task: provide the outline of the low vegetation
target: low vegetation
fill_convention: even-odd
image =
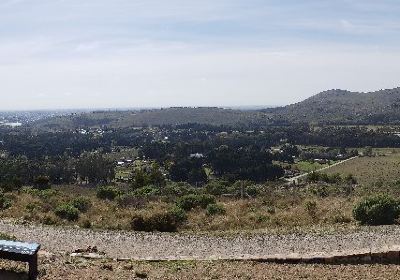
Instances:
[[[388,196],[384,195],[369,197],[361,201],[357,204],[353,210],[353,214],[355,219],[364,225],[387,225],[394,224],[399,217],[400,213],[400,201],[394,199]]]

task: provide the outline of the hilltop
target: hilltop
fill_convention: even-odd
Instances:
[[[400,123],[400,88],[395,88],[366,93],[362,92],[352,92],[345,90],[335,89],[322,92],[298,103],[265,111],[274,114],[274,119],[286,120],[292,122],[296,122],[300,120],[304,122],[315,123],[342,124],[379,124]]]
[[[298,103],[282,107],[252,110],[227,109],[215,107],[176,107],[159,109],[116,111],[97,111],[86,113],[80,113],[54,117],[38,121],[32,125],[36,128],[56,130],[71,129],[86,127],[101,127],[118,128],[169,125],[179,125],[191,123],[196,123],[210,125],[248,125],[255,125],[262,126],[276,124],[298,123],[331,124],[400,124],[400,88],[370,92],[352,92],[345,90],[335,89],[322,92]]]
[[[57,130],[60,129],[74,129],[82,127],[97,127],[106,126],[112,128],[141,127],[144,126],[175,125],[194,123],[213,125],[239,125],[248,124],[256,122],[261,122],[265,123],[268,119],[269,113],[251,110],[226,109],[214,107],[173,107],[171,108],[144,110],[120,111],[97,111],[89,113],[77,114],[73,114],[51,118],[36,122],[33,126],[37,128]]]

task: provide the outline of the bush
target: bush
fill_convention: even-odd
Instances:
[[[50,188],[50,181],[49,177],[45,176],[39,176],[34,179],[34,187],[38,189],[42,190]]]
[[[176,232],[178,228],[186,219],[186,215],[183,210],[174,208],[168,211],[163,212],[155,213],[148,217],[143,216],[139,215],[135,215],[132,219],[131,224],[131,228],[136,231],[144,231],[149,232],[153,231],[166,232]]]
[[[46,215],[42,217],[41,222],[46,225],[56,225],[57,223],[57,218],[52,216],[53,215]]]
[[[101,199],[108,200],[113,200],[117,197],[123,193],[118,189],[116,187],[108,186],[102,186],[97,189],[97,197]]]
[[[317,203],[314,201],[308,201],[305,203],[305,207],[307,214],[313,218],[315,218],[317,213]]]
[[[215,197],[211,195],[207,195],[203,194],[204,195],[187,195],[180,198],[178,200],[176,204],[177,206],[178,207],[186,211],[189,211],[197,207],[200,207],[204,209],[210,204],[215,204]]]
[[[136,208],[138,209],[143,207],[146,205],[146,201],[143,197],[139,197],[136,195],[132,193],[127,193],[129,194],[124,194],[118,197],[117,200],[118,205],[122,207],[131,207]]]
[[[133,192],[134,195],[139,196],[146,197],[150,197],[160,195],[160,189],[153,185],[149,185],[135,190]]]
[[[244,195],[246,191],[246,188],[252,185],[252,182],[248,181],[244,181],[241,180],[237,181],[229,187],[229,193],[239,196]]]
[[[216,204],[209,204],[206,209],[206,214],[210,216],[215,215],[222,215],[226,212],[223,206],[224,205]]]
[[[40,190],[37,194],[37,196],[44,200],[48,200],[49,199],[57,194],[57,190],[49,189],[43,189],[45,190]]]
[[[224,194],[228,194],[229,192],[227,185],[222,182],[218,181],[212,181],[205,186],[205,191],[209,194],[218,196]]]
[[[169,184],[167,184],[163,190],[163,194],[168,196],[179,197],[186,195],[192,194],[196,194],[197,193],[197,189],[192,187],[191,185],[183,182],[174,183],[176,182]]]
[[[75,221],[79,219],[79,215],[80,213],[78,209],[70,204],[63,204],[59,206],[58,206],[55,211],[55,214],[62,219],[64,219],[70,221]]]
[[[2,189],[0,189],[0,210],[4,210],[10,207],[11,207],[11,200],[7,197],[5,195]]]
[[[92,224],[90,220],[89,219],[85,219],[81,222],[80,227],[85,228],[87,229],[92,228]]]
[[[260,191],[260,187],[253,185],[249,186],[248,185],[245,189],[245,193],[249,196],[251,197],[255,197],[259,195]]]
[[[185,222],[187,220],[187,216],[186,212],[182,209],[178,207],[173,207],[170,211],[171,215],[173,215],[178,222],[181,223]]]
[[[400,205],[399,201],[387,196],[379,195],[381,196],[370,197],[363,200],[356,204],[353,210],[353,215],[355,219],[364,225],[385,225],[394,224],[396,219],[400,216]]]
[[[78,197],[73,200],[72,200],[70,204],[74,207],[78,209],[81,212],[86,212],[91,208],[92,204],[89,198],[85,197]]]

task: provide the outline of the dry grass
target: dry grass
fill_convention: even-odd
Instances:
[[[204,209],[194,209],[188,213],[188,220],[179,230],[184,231],[232,231],[262,229],[286,229],[290,230],[298,227],[329,226],[337,224],[346,224],[350,226],[354,224],[351,218],[351,210],[355,200],[335,195],[324,198],[314,195],[305,189],[302,190],[276,190],[267,195],[262,195],[258,198],[250,199],[220,198],[217,202],[225,208],[225,214],[209,216]],[[173,201],[167,202],[162,199],[148,200],[142,208],[122,207],[115,201],[100,200],[96,196],[95,190],[85,187],[75,186],[55,187],[56,193],[50,196],[42,197],[32,194],[15,192],[7,195],[12,198],[12,207],[0,212],[1,217],[6,217],[47,224],[88,226],[105,229],[130,229],[131,218],[136,214],[147,216],[157,212],[164,211],[174,206]],[[92,206],[87,212],[81,213],[78,221],[70,221],[62,220],[53,213],[58,205],[72,201],[76,196],[83,196],[90,199]],[[308,201],[315,202],[315,208],[311,214],[305,205]]]
[[[326,170],[323,172],[330,174],[339,173],[345,175],[351,174],[355,176],[360,184],[365,186],[387,183],[392,183],[398,181],[400,177],[400,150],[395,150],[392,149],[388,150],[380,150],[379,153],[385,155],[380,155],[372,157],[361,157]]]

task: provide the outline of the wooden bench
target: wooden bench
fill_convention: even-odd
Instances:
[[[36,279],[38,274],[38,252],[40,248],[40,244],[32,243],[27,243],[12,241],[0,240],[0,258],[5,259],[11,260],[15,261],[28,262],[29,266],[29,279],[32,280]]]

